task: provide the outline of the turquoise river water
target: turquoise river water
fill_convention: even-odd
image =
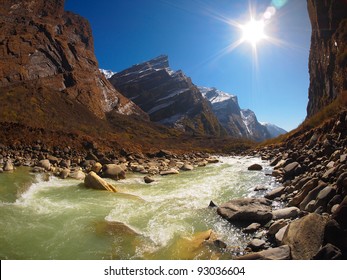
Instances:
[[[86,189],[82,182],[74,180],[62,180],[57,178],[31,174],[27,168],[19,168],[15,172],[0,174],[0,259],[169,259],[198,259],[231,258],[234,248],[243,248],[251,238],[218,216],[215,209],[208,208],[210,201],[220,204],[233,198],[259,195],[253,190],[257,186],[274,187],[275,183],[272,177],[264,174],[271,172],[266,163],[257,158],[222,157],[220,163],[210,165],[177,175],[162,177],[158,176],[155,183],[148,185],[143,182],[143,174],[127,174],[127,179],[120,181],[109,181],[117,186],[119,193]],[[211,229],[217,237],[228,245],[227,250],[217,250],[213,247],[202,244],[199,240],[201,233]],[[265,168],[260,172],[250,172],[246,168],[254,163],[261,163]]]

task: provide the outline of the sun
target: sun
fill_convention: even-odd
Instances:
[[[259,21],[252,19],[249,22],[241,26],[242,32],[243,32],[242,37],[242,42],[246,41],[252,44],[253,47],[256,47],[257,43],[266,38],[265,30],[265,24],[263,20],[259,20]]]

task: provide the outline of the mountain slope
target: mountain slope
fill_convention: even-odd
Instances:
[[[99,72],[98,65],[94,53],[92,33],[88,22],[84,18],[69,12],[64,12],[64,0],[30,0],[19,1],[11,0],[1,1],[0,8],[0,97],[2,104],[2,109],[0,113],[0,121],[20,122],[24,121],[30,125],[39,125],[52,128],[55,124],[61,127],[78,126],[81,121],[90,122],[94,117],[98,119],[106,119],[106,113],[113,111],[128,115],[138,115],[146,119],[146,114],[130,101],[114,89],[104,76]],[[29,107],[25,111],[23,107]]]
[[[274,138],[280,135],[287,133],[287,131],[273,124],[269,123],[265,123],[261,122],[262,125],[265,126],[271,137],[272,138]]]
[[[174,71],[170,69],[167,56],[163,55],[149,61],[135,65],[127,69],[112,76],[110,80],[114,87],[139,106],[143,110],[149,114],[151,120],[155,122],[176,128],[189,133],[205,135],[225,135],[224,130],[213,113],[211,107],[203,97],[198,89],[186,75],[181,71]]]
[[[257,118],[254,112],[248,109],[243,111],[239,106],[237,96],[226,93],[215,88],[199,87],[200,92],[202,92],[203,96],[212,104],[213,111],[222,125],[230,135],[237,137],[245,138],[257,141],[262,141],[274,137],[278,135],[273,130],[275,126],[273,125],[265,126],[258,122]]]

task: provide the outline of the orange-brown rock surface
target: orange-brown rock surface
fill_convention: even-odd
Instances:
[[[307,0],[308,4],[308,10],[312,27],[311,45],[309,61],[310,82],[309,93],[309,102],[307,108],[308,117],[310,117],[322,109],[342,94],[347,94],[347,49],[346,45],[347,41],[347,0]]]
[[[106,113],[113,111],[127,115],[139,115],[147,119],[146,114],[133,103],[116,91],[113,87],[99,71],[97,61],[94,54],[93,39],[91,29],[87,20],[70,12],[64,12],[64,0],[26,0],[22,1],[8,0],[0,2],[0,98],[2,110],[0,117],[0,121],[24,122],[30,125],[33,117],[43,124],[51,119],[63,119],[68,123],[70,118],[83,118],[82,114],[90,114],[102,119],[106,118]]]

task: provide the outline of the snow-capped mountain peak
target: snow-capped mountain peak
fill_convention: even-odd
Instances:
[[[102,74],[104,74],[107,79],[109,79],[115,74],[117,73],[115,72],[114,72],[111,70],[99,69]]]
[[[199,90],[205,98],[209,100],[212,104],[217,103],[219,103],[230,100],[231,98],[236,103],[238,102],[237,97],[237,96],[224,92],[213,87],[198,87]]]
[[[261,124],[265,127],[266,127],[270,134],[272,138],[279,136],[279,135],[287,133],[287,131],[273,124],[266,122],[261,122]]]

